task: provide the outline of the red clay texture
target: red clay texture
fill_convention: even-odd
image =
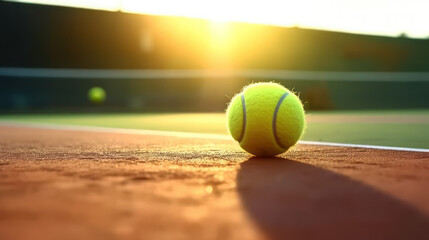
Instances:
[[[253,158],[242,151],[234,141],[103,133],[80,132],[10,127],[0,127],[0,239],[16,240],[25,239],[239,239],[429,239],[429,153],[423,153],[301,145],[276,158]]]

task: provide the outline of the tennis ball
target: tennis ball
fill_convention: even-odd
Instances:
[[[100,104],[104,102],[106,98],[106,93],[104,89],[100,87],[92,87],[88,92],[88,97],[91,102],[95,104]]]
[[[240,93],[233,97],[227,109],[227,123],[229,132],[234,139],[239,142],[240,146],[246,151],[256,156],[274,156],[282,153],[286,151],[292,146],[296,144],[303,134],[304,130],[306,126],[304,110],[301,102],[295,94],[281,85],[274,83],[257,83],[246,86]]]

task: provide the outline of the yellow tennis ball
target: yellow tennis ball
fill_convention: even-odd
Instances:
[[[256,156],[272,156],[280,154],[286,151],[292,146],[296,144],[303,134],[304,130],[306,126],[304,110],[301,102],[295,94],[281,85],[274,83],[255,83],[247,86],[230,101],[227,111],[228,130],[232,137],[237,141],[244,150]]]
[[[100,104],[104,102],[106,98],[106,93],[104,89],[100,87],[92,87],[88,92],[88,97],[91,102],[95,104]]]

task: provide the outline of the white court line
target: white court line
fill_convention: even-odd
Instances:
[[[129,129],[123,128],[117,128],[103,127],[74,125],[58,124],[42,123],[26,122],[8,121],[0,120],[0,126],[22,127],[44,129],[58,130],[75,131],[97,132],[104,133],[115,133],[126,134],[141,135],[164,136],[190,138],[216,139],[219,140],[232,140],[232,138],[227,135],[221,134],[205,134],[201,133],[181,132],[172,131],[152,130]]]
[[[63,124],[35,123],[0,120],[0,126],[21,127],[56,130],[75,131],[97,132],[102,133],[114,133],[127,134],[140,135],[163,136],[187,138],[213,139],[218,140],[232,140],[231,136],[220,134],[208,134],[202,133],[180,132],[172,131],[150,130],[129,129],[119,128],[100,127],[90,126],[67,125]],[[429,152],[429,149],[419,148],[395,147],[371,145],[357,144],[349,144],[325,142],[309,141],[299,141],[300,144],[311,145],[328,146],[343,147],[360,148],[384,150],[419,152]]]
[[[419,148],[398,147],[382,146],[374,145],[354,144],[349,144],[337,143],[327,142],[307,141],[299,141],[300,144],[316,145],[327,146],[347,147],[358,148],[376,149],[383,150],[403,151],[420,152],[428,152],[429,154],[429,149]]]

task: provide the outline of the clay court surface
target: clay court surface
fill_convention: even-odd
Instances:
[[[320,146],[301,144],[292,150],[276,158],[254,158],[243,152],[234,141],[221,139],[144,135],[39,129],[26,127],[0,126],[0,239],[429,239],[429,153]]]

